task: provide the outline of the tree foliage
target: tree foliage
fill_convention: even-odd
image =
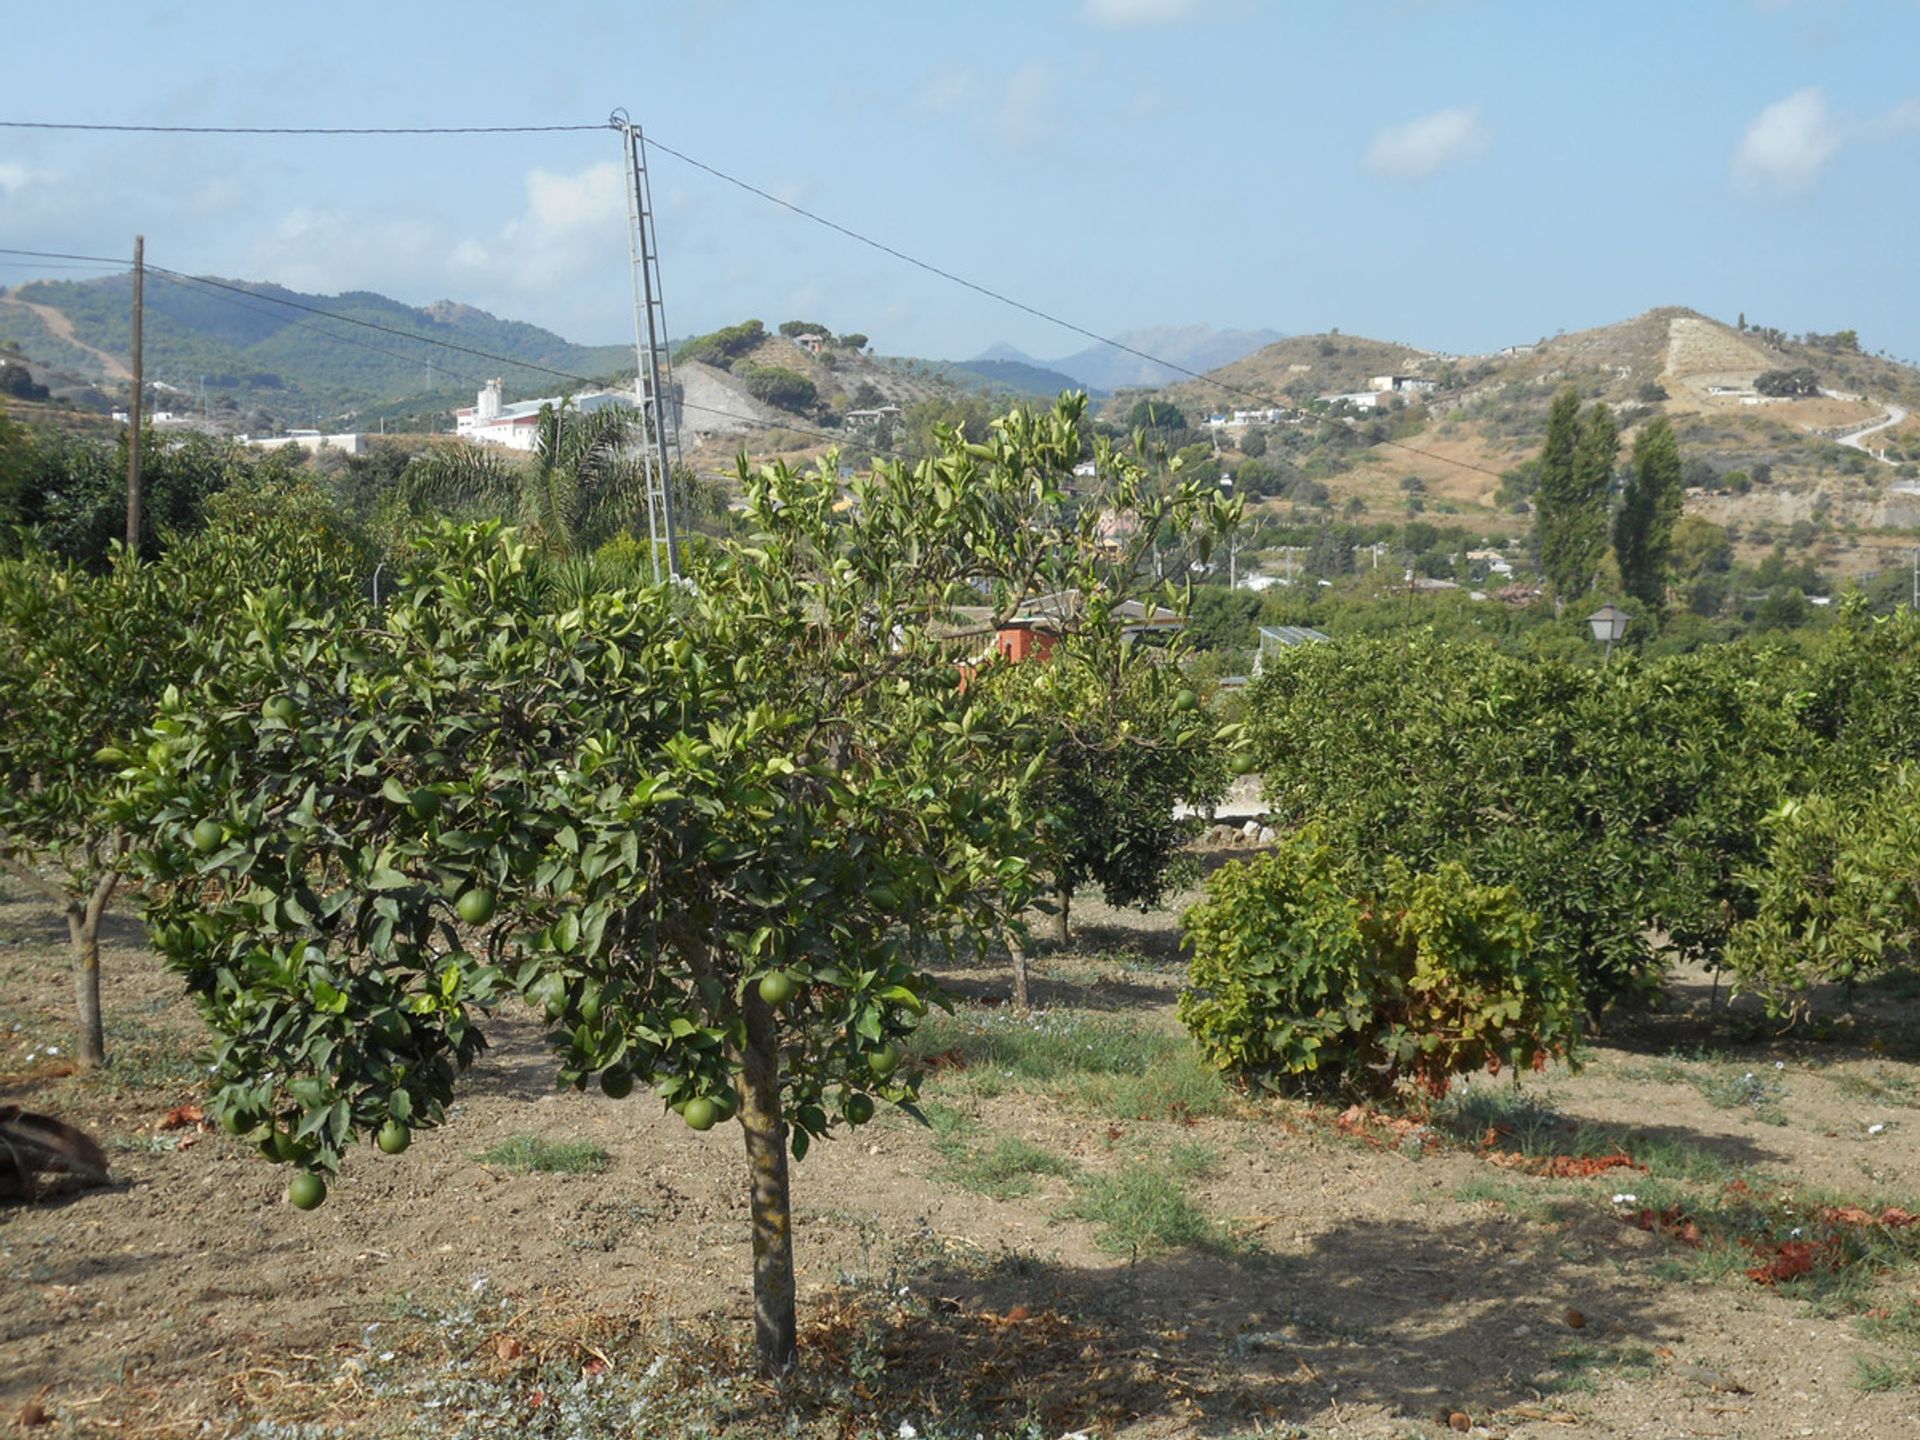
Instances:
[[[741,368],[738,373],[750,394],[767,404],[791,411],[805,411],[817,401],[817,388],[812,380],[796,371],[779,366],[750,365]]]
[[[1598,402],[1582,418],[1577,393],[1570,387],[1557,394],[1552,406],[1534,497],[1541,568],[1554,589],[1558,603],[1574,600],[1591,589],[1606,544],[1609,493],[1618,437],[1609,411]]]
[[[97,1064],[105,1056],[98,983],[98,931],[105,907],[123,877],[128,841],[112,809],[113,756],[133,747],[166,687],[191,675],[212,634],[233,621],[234,602],[246,586],[283,584],[330,596],[356,584],[365,552],[325,499],[309,486],[248,490],[215,497],[209,528],[175,546],[158,563],[136,564],[125,553],[102,575],[36,552],[0,563],[0,761],[0,862],[61,905],[68,919],[80,1015],[82,1061]]]
[[[1420,873],[1458,861],[1478,884],[1512,884],[1541,921],[1540,943],[1573,966],[1590,1008],[1648,992],[1659,976],[1648,933],[1657,926],[1685,953],[1714,960],[1750,897],[1738,875],[1758,853],[1760,819],[1775,802],[1803,742],[1784,703],[1788,658],[1730,647],[1641,667],[1619,658],[1609,667],[1508,657],[1480,646],[1425,637],[1298,647],[1250,687],[1248,725],[1275,815],[1284,824],[1317,823],[1332,852],[1376,889],[1393,862]]]
[[[766,337],[765,325],[755,318],[683,342],[673,355],[674,362],[699,361],[729,370],[736,360],[757,348]]]
[[[1777,398],[1799,398],[1816,396],[1819,392],[1818,375],[1809,367],[1797,367],[1792,369],[1779,369],[1763,372],[1756,377],[1754,384],[1756,392],[1760,395]]]
[[[416,459],[399,478],[399,502],[409,517],[436,515],[459,519],[497,518],[520,526],[536,549],[560,559],[593,550],[625,529],[641,526],[645,503],[645,473],[640,454],[643,421],[633,408],[616,404],[584,412],[564,402],[540,407],[534,448],[530,455],[473,443],[442,447]]]
[[[1017,776],[1032,759],[961,686],[941,620],[961,597],[986,594],[1004,616],[1038,587],[1080,589],[1090,631],[1107,626],[1130,577],[1099,546],[1094,512],[1069,512],[1064,486],[1079,455],[1078,404],[1005,418],[977,445],[945,431],[938,459],[857,479],[846,512],[834,471],[743,470],[751,535],[693,555],[686,584],[613,589],[553,605],[523,542],[494,528],[444,528],[422,542],[380,614],[315,607],[283,593],[249,596],[246,625],[162,711],[124,808],[143,827],[154,933],[219,1034],[213,1109],[280,1159],[327,1171],[381,1125],[437,1123],[495,1005],[516,991],[542,1008],[561,1081],[621,1093],[641,1081],[698,1128],[737,1114],[751,1164],[760,1359],[776,1372],[793,1360],[794,1324],[786,1155],[912,1091],[896,1049],[934,991],[917,957],[952,935],[994,933],[1031,892]],[[1155,499],[1137,469],[1109,456],[1112,498],[1162,525],[1194,511],[1198,490]]]
[[[1664,608],[1675,526],[1680,518],[1683,497],[1682,464],[1670,422],[1663,414],[1649,423],[1637,437],[1622,502],[1614,522],[1614,547],[1623,587],[1655,613]]]
[[[1475,884],[1461,865],[1449,861],[1424,874],[1391,864],[1372,886],[1310,829],[1295,833],[1263,857],[1214,872],[1206,898],[1187,912],[1183,922],[1193,957],[1190,989],[1181,998],[1180,1015],[1214,1063],[1274,1088],[1321,1090],[1376,1097],[1443,1097],[1455,1076],[1483,1069],[1543,1068],[1549,1058],[1570,1055],[1578,1039],[1580,996],[1570,971],[1537,941],[1538,922],[1512,887]]]
[[[1090,884],[1098,884],[1109,905],[1149,908],[1161,902],[1175,873],[1179,852],[1205,825],[1200,814],[1215,805],[1229,780],[1225,748],[1216,737],[1217,726],[1180,679],[1177,668],[1132,642],[1096,632],[1056,646],[1044,662],[1000,666],[980,684],[1010,715],[1010,722],[1032,725],[1044,760],[1023,785],[1019,808],[1034,817],[1029,855],[1036,871],[1049,877],[1063,907]]]

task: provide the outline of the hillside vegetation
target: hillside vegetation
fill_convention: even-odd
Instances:
[[[1920,423],[1906,419],[1847,447],[1840,438],[1920,406],[1920,371],[1886,356],[1864,353],[1852,331],[1791,337],[1767,327],[1729,325],[1678,307],[1653,310],[1614,325],[1562,334],[1493,355],[1456,355],[1340,333],[1288,338],[1198,380],[1168,387],[1147,397],[1176,405],[1198,428],[1206,416],[1269,404],[1318,412],[1286,424],[1215,429],[1228,471],[1249,460],[1282,473],[1282,493],[1288,476],[1304,475],[1327,493],[1307,492],[1312,501],[1359,519],[1423,513],[1452,516],[1478,534],[1498,535],[1524,523],[1531,483],[1527,463],[1540,446],[1552,397],[1567,386],[1615,411],[1626,442],[1655,415],[1669,416],[1688,460],[1689,507],[1764,548],[1798,525],[1800,539],[1920,526],[1920,501],[1893,488],[1920,475]],[[1371,378],[1391,374],[1431,381],[1432,391],[1389,394],[1373,409],[1319,406],[1320,397],[1365,391]],[[1107,419],[1120,419],[1142,396],[1133,391],[1107,406]]]
[[[633,371],[630,347],[575,345],[546,330],[447,300],[416,308],[368,291],[316,296],[273,284],[226,281],[244,294],[152,278],[145,288],[144,352],[146,376],[198,399],[204,385],[210,403],[243,418],[253,410],[290,424],[340,417],[423,394],[462,395],[474,388],[461,374],[498,369],[498,363],[461,355],[432,342],[448,342],[579,375],[597,377]],[[131,347],[131,277],[121,275],[86,281],[37,281],[8,291],[4,299],[53,309],[71,326],[73,343],[54,335],[43,318],[19,303],[0,303],[0,339],[12,340],[31,360],[87,379],[108,380],[105,366],[87,348],[124,358]],[[402,332],[383,335],[290,307],[303,306]],[[517,380],[549,392],[558,381],[527,370]]]

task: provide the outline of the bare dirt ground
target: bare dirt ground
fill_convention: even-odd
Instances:
[[[1173,919],[1082,904],[1074,946],[1038,959],[1037,1017],[1020,1022],[999,1005],[1008,977],[992,958],[947,975],[959,1004],[920,1048],[928,1129],[898,1113],[813,1152],[794,1174],[806,1372],[785,1397],[738,1374],[749,1319],[744,1160],[728,1126],[699,1136],[648,1100],[555,1093],[537,1030],[526,1012],[504,1014],[449,1123],[398,1157],[356,1153],[322,1209],[301,1214],[283,1200],[287,1175],[237,1140],[164,1120],[194,1096],[203,1030],[128,921],[117,921],[105,959],[111,1066],[95,1078],[67,1075],[69,991],[59,917],[13,896],[0,906],[0,1101],[64,1116],[103,1140],[120,1183],[0,1208],[0,1423],[44,1435],[810,1435],[1439,1436],[1920,1436],[1920,1228],[1904,1224],[1920,1153],[1920,1006],[1911,990],[1826,999],[1816,1036],[1779,1039],[1753,1011],[1713,1009],[1707,976],[1680,976],[1665,1012],[1611,1027],[1580,1072],[1476,1082],[1427,1123],[1233,1094],[1196,1065],[1172,1013],[1183,976]],[[527,1136],[602,1147],[599,1173],[532,1173],[480,1155]]]

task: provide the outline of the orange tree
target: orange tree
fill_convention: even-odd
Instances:
[[[76,990],[79,1064],[90,1069],[105,1060],[99,982],[99,932],[107,907],[125,874],[126,835],[109,806],[121,746],[133,743],[168,684],[191,675],[201,645],[228,620],[243,586],[281,581],[306,587],[352,584],[359,551],[318,493],[299,486],[230,492],[209,501],[210,528],[170,549],[161,561],[139,564],[120,551],[108,571],[97,575],[34,550],[0,563],[0,867],[62,908],[68,923]]]
[[[994,699],[1038,733],[1045,759],[1023,783],[1021,804],[1035,815],[1029,859],[1052,883],[1056,941],[1066,944],[1071,899],[1089,883],[1098,883],[1109,904],[1147,908],[1159,903],[1177,876],[1179,852],[1205,826],[1200,814],[1218,801],[1229,779],[1230,757],[1217,725],[1185,683],[1174,658],[1102,628],[1064,637],[1044,662],[997,666],[984,682]]]
[[[198,691],[171,696],[156,718],[146,763],[127,769],[124,812],[143,826],[153,934],[216,1030],[214,1113],[302,1172],[291,1199],[313,1205],[357,1136],[398,1150],[414,1126],[439,1122],[493,1005],[518,991],[544,1013],[561,1083],[622,1097],[643,1083],[698,1130],[737,1119],[749,1161],[758,1360],[776,1374],[796,1359],[787,1155],[914,1093],[898,1045],[937,991],[915,960],[926,944],[993,931],[1029,894],[1020,836],[1028,822],[1003,781],[1031,747],[955,682],[953,607],[985,599],[1003,617],[1035,589],[1081,584],[1104,615],[1124,577],[1099,560],[1096,507],[1076,510],[1064,490],[1079,452],[1077,401],[1004,418],[984,444],[944,433],[938,454],[911,470],[881,466],[843,492],[833,474],[742,469],[750,533],[693,558],[685,584],[612,590],[554,603],[521,541],[496,527],[445,528],[421,541],[382,614],[348,616],[280,592],[249,597],[247,633],[220,646]],[[1147,505],[1151,523],[1172,523],[1201,502],[1195,488]],[[1139,502],[1140,473],[1111,465],[1112,502]]]

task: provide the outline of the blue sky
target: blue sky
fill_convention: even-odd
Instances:
[[[972,0],[966,4],[676,0],[649,4],[120,4],[108,8],[31,5],[8,19],[10,61],[0,119],[231,125],[591,124],[623,105],[660,141],[935,263],[1105,334],[1160,322],[1356,333],[1469,352],[1678,303],[1793,330],[1857,328],[1868,347],[1920,358],[1920,288],[1910,282],[1920,196],[1920,6],[1915,0],[1551,0],[1383,0],[1365,5],[1213,0]],[[610,134],[375,139],[101,136],[0,130],[0,246],[122,254],[140,229],[156,264],[319,291],[375,289],[415,304],[449,297],[598,343],[631,335],[618,145]],[[657,153],[653,168],[668,316],[676,335],[747,318],[804,318],[870,334],[884,352],[962,358],[1002,340],[1044,357],[1077,351],[1085,341],[864,249]]]

